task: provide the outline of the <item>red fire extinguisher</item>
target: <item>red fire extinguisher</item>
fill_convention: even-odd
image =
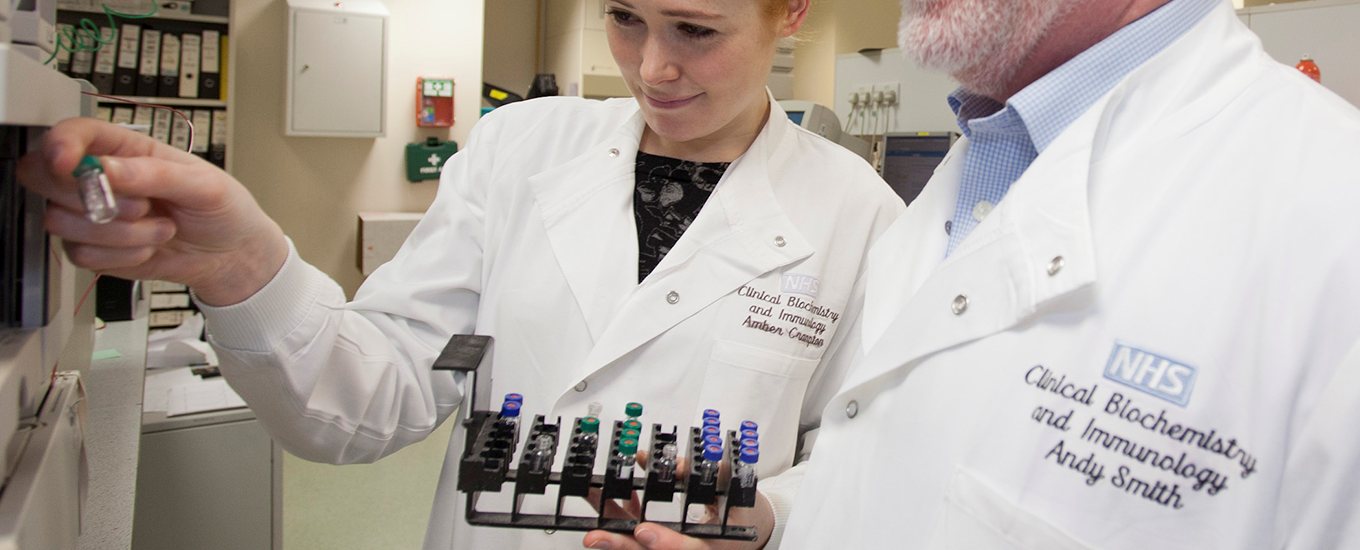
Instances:
[[[1315,81],[1321,83],[1321,74],[1318,66],[1309,55],[1304,55],[1295,67],[1297,69]]]

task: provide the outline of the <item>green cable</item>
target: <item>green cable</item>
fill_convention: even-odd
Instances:
[[[95,52],[108,43],[103,37],[97,24],[88,18],[82,18],[77,25],[64,32],[58,30],[54,51],[42,64],[46,65],[52,63],[63,48],[73,54],[80,51],[89,52]],[[159,7],[157,3],[153,1],[149,12],[142,14],[134,14],[122,12],[114,9],[105,4],[100,6],[108,19],[109,28],[114,29],[114,41],[117,37],[117,25],[116,18],[134,20],[152,18],[158,13]]]

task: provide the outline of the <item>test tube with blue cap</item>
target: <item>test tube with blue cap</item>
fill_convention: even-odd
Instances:
[[[755,485],[756,475],[755,467],[759,458],[759,451],[758,447],[743,447],[738,456],[738,460],[734,470],[733,475],[741,488],[750,488]]]
[[[523,402],[507,399],[503,402],[499,416],[500,421],[513,426],[517,426],[519,421],[520,412]]]
[[[696,471],[703,483],[708,484],[716,483],[720,469],[720,464],[723,458],[723,450],[721,446],[717,445],[707,445],[703,450],[701,460],[696,466]]]
[[[701,453],[703,447],[709,445],[709,441],[716,441],[716,445],[722,446],[722,439],[720,430],[714,426],[710,426],[701,431],[699,446],[695,448],[695,452]]]
[[[721,436],[716,435],[705,435],[702,439],[702,447],[717,446],[721,448],[723,444]]]

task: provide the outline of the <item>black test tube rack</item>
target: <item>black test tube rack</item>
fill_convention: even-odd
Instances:
[[[487,362],[493,340],[489,336],[454,335],[434,363],[433,369],[458,372],[474,377],[467,403],[473,404],[464,422],[466,437],[456,489],[466,494],[466,521],[472,525],[496,527],[574,531],[603,530],[630,534],[640,521],[650,521],[695,538],[753,541],[758,537],[755,527],[729,524],[731,509],[755,507],[757,487],[738,488],[729,478],[706,482],[695,477],[702,438],[700,428],[691,428],[687,449],[674,429],[665,432],[660,424],[652,425],[648,476],[618,477],[622,461],[616,450],[623,423],[614,421],[607,449],[585,443],[578,418],[573,422],[561,471],[552,471],[555,457],[562,440],[560,417],[549,425],[543,415],[536,415],[526,432],[525,453],[518,453],[520,430],[486,409],[489,380],[477,375],[478,368]],[[679,453],[691,453],[689,481],[660,479],[657,468],[661,449],[668,443],[676,443]],[[641,520],[605,517],[603,498],[629,499],[641,491]],[[648,520],[647,509],[649,502],[673,502],[677,492],[685,495],[681,522]],[[509,513],[477,510],[480,494],[502,492],[506,483],[514,483],[514,500]],[[558,485],[555,514],[530,514],[519,511],[527,495],[545,495],[550,485]],[[574,516],[563,514],[563,503],[568,497],[591,498],[593,488],[598,491],[595,516]],[[716,505],[721,502],[719,523],[688,523],[686,513],[692,505]],[[724,453],[734,472],[740,447],[737,432],[729,431],[724,442]],[[551,448],[545,465],[534,466],[529,454],[540,450],[540,445]],[[599,452],[609,453],[605,475],[593,474]],[[518,455],[518,468],[510,468]]]

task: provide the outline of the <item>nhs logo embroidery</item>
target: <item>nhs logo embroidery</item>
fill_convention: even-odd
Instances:
[[[808,275],[787,273],[782,275],[781,280],[781,288],[784,293],[800,294],[808,296],[812,298],[816,298],[818,294],[820,286],[820,282],[818,278]]]
[[[1120,342],[1116,342],[1104,372],[1104,377],[1119,383],[1173,403],[1183,407],[1188,404],[1196,380],[1197,369],[1173,359],[1127,345]]]

